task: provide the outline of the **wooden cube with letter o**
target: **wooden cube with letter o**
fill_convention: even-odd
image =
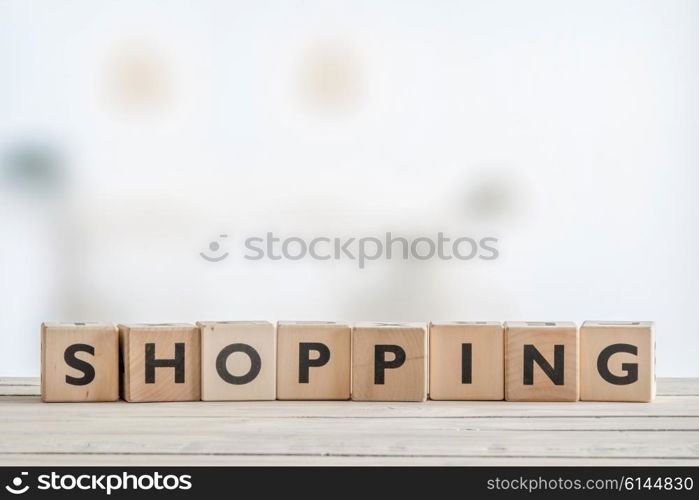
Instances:
[[[276,396],[276,334],[274,325],[267,321],[221,321],[219,322],[197,322],[201,332],[201,398],[205,401],[246,400],[274,400]]]

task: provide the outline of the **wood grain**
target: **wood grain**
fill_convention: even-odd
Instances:
[[[328,322],[279,322],[277,329],[278,348],[277,355],[277,398],[281,400],[346,400],[350,398],[351,346],[351,327],[347,324]],[[308,367],[308,380],[300,383],[299,364],[300,343],[320,343],[328,347],[329,359],[325,365]],[[309,356],[317,357],[319,353],[309,351]]]
[[[580,356],[581,400],[598,401],[609,401],[650,402],[655,396],[655,347],[654,326],[652,322],[629,322],[585,321],[580,329]],[[622,377],[628,374],[623,364],[629,364],[637,370],[636,381],[632,383],[614,384],[604,379],[598,369],[598,361],[601,351],[613,344],[624,344],[633,347],[637,350],[636,354],[620,352],[611,356],[605,365],[613,376]]]
[[[447,323],[431,323],[429,334],[430,352],[429,374],[429,398],[435,400],[502,400],[504,396],[504,336],[502,323],[497,322],[451,322]],[[464,383],[462,379],[462,344],[470,344],[471,359],[470,382]]]
[[[352,399],[358,401],[424,401],[427,395],[428,379],[428,352],[427,329],[425,324],[369,323],[358,323],[352,329]],[[375,380],[375,345],[398,345],[405,351],[405,360],[402,366],[384,370],[385,379],[383,384],[377,384]],[[390,354],[385,354],[387,361],[393,360]]]
[[[577,327],[574,323],[564,322],[505,322],[505,398],[509,401],[577,401],[579,397],[579,367],[578,354],[579,344]],[[556,385],[535,362],[533,369],[533,384],[529,385],[525,384],[523,374],[525,365],[524,360],[524,345],[532,345],[546,360],[549,364],[554,365],[554,345],[563,346],[564,381],[563,385]]]
[[[225,321],[221,322],[197,322],[201,336],[201,400],[208,401],[274,400],[276,396],[276,334],[274,325],[266,321]],[[227,382],[219,374],[217,368],[217,358],[224,349],[234,344],[243,344],[252,348],[259,358],[259,367],[254,369],[250,355],[243,352],[233,352],[226,357],[225,367],[228,373],[236,377],[242,377],[249,373],[253,374],[252,370],[257,370],[257,374],[248,382],[235,384]]]
[[[119,397],[118,336],[116,328],[113,324],[80,323],[46,323],[41,325],[41,391],[43,402],[75,402],[116,401]],[[84,377],[84,373],[69,366],[64,360],[64,353],[68,347],[77,344],[83,344],[93,349],[94,355],[87,352],[75,352],[75,358],[90,364],[94,370],[94,378],[90,383],[83,385],[68,384],[66,376],[78,378]]]
[[[119,338],[123,367],[121,387],[122,398],[130,402],[181,401],[198,401],[200,397],[200,333],[196,326],[189,324],[136,324],[134,325],[119,325]],[[155,379],[152,383],[146,381],[146,344],[155,344],[155,359],[175,359],[176,343],[184,343],[184,381],[179,384],[175,378],[175,369],[171,367],[155,367]]]

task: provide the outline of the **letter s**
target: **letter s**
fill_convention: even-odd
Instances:
[[[252,243],[255,242],[263,243],[265,239],[258,237],[250,237],[245,240],[245,246],[247,249],[257,253],[256,255],[245,254],[244,258],[248,260],[261,260],[264,256],[264,250],[261,248],[253,246]]]
[[[81,386],[90,384],[95,379],[95,369],[91,364],[76,357],[76,352],[86,352],[94,356],[94,347],[86,344],[72,344],[66,348],[64,355],[64,359],[67,365],[83,373],[83,377],[73,377],[67,374],[65,378],[67,384]]]

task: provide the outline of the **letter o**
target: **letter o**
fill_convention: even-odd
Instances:
[[[261,369],[261,359],[259,354],[251,345],[240,343],[235,343],[227,346],[220,351],[216,359],[216,369],[219,376],[228,383],[235,385],[241,385],[249,383],[257,377]],[[245,354],[250,358],[251,364],[250,368],[247,373],[241,376],[237,376],[230,373],[227,368],[226,363],[229,356],[236,352],[241,352]]]

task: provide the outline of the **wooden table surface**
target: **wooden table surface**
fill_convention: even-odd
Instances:
[[[90,403],[41,403],[37,378],[0,378],[0,465],[207,465],[211,464],[322,465],[538,465],[699,465],[699,379],[658,379],[658,398],[652,403],[525,403],[487,402],[364,403],[356,402],[288,402]]]

